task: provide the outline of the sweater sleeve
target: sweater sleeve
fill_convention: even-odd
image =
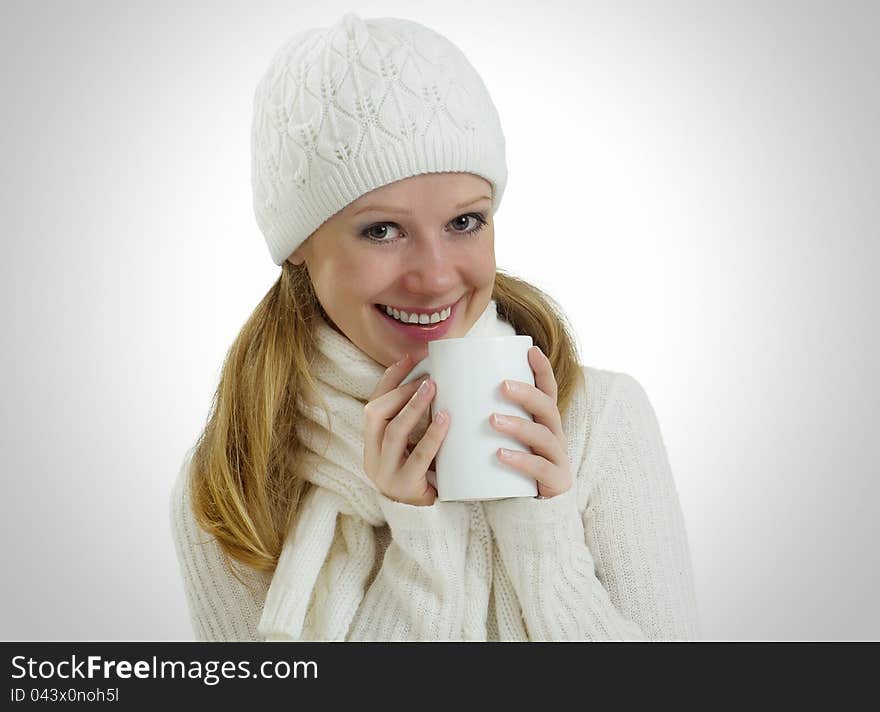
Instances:
[[[248,587],[237,579],[226,565],[222,551],[215,539],[198,527],[190,503],[188,470],[189,462],[188,456],[172,489],[170,501],[170,524],[195,640],[202,642],[260,641],[257,628],[269,584],[254,572],[242,572],[244,579],[253,581]]]
[[[698,637],[698,621],[690,557],[683,517],[656,415],[642,386],[628,374],[615,374],[605,405],[576,474],[575,484],[568,492],[546,500],[526,498],[487,502],[486,511],[504,563],[519,599],[531,640],[692,640]]]
[[[470,513],[465,503],[436,501],[432,506],[414,506],[392,500],[380,494],[378,499],[390,529],[392,537],[377,575],[366,592],[348,634],[348,640],[398,641],[459,640],[465,608],[464,567]]]

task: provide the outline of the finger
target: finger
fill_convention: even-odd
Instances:
[[[428,467],[427,474],[428,481],[436,488],[437,487],[436,480],[436,455],[435,455]],[[404,453],[405,458],[408,458],[415,446],[415,444],[411,445],[408,445]]]
[[[428,472],[448,432],[449,422],[448,414],[443,410],[445,418],[441,422],[435,417],[419,441],[409,454],[404,468],[408,476],[415,478],[428,478]],[[434,473],[434,485],[436,488],[436,473]]]
[[[543,457],[521,451],[506,449],[499,449],[497,456],[501,462],[535,479],[538,485],[540,496],[551,497],[566,491],[572,486],[567,470],[556,466]]]
[[[520,417],[506,415],[494,414],[490,417],[490,423],[494,429],[517,439],[535,454],[543,457],[557,466],[562,466],[567,463],[567,450],[563,450],[563,444],[557,436],[546,426]]]
[[[505,381],[501,391],[505,398],[520,405],[532,416],[535,422],[545,426],[560,440],[564,440],[565,436],[562,427],[560,414],[555,399],[534,385],[520,381]]]
[[[367,401],[371,401],[397,387],[411,369],[410,356],[407,352],[400,360],[388,367],[380,378],[374,390],[369,397]]]
[[[384,420],[389,420],[394,417],[417,389],[430,376],[425,375],[406,384],[392,388],[385,393],[377,396],[368,402],[364,407],[370,414]]]
[[[368,469],[374,469],[374,463],[378,463],[386,428],[390,420],[396,416],[404,405],[417,390],[423,379],[419,379],[402,386],[398,387],[367,403],[364,409],[364,421],[363,425],[365,462]]]
[[[529,349],[528,356],[535,378],[535,385],[538,389],[547,394],[555,405],[557,401],[558,391],[555,376],[553,372],[551,363],[538,346],[533,346]]]
[[[414,428],[430,404],[434,394],[434,384],[430,379],[426,378],[396,416],[388,424],[381,439],[380,460],[380,468],[387,472],[389,469],[398,470],[403,461],[403,454],[408,442],[410,433]]]

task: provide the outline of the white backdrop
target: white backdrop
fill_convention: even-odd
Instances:
[[[584,364],[631,374],[644,385],[660,421],[690,536],[704,638],[714,640],[880,640],[878,541],[878,314],[878,186],[880,182],[880,47],[876,40],[880,11],[873,2],[490,2],[220,2],[208,3],[3,1],[0,22],[0,111],[3,331],[2,406],[4,579],[0,635],[5,640],[184,640],[192,637],[168,521],[168,496],[181,461],[205,422],[225,351],[277,274],[251,212],[249,137],[253,92],[275,49],[300,28],[331,25],[349,9],[364,17],[401,16],[432,27],[456,42],[480,72],[499,110],[508,145],[509,183],[495,224],[498,265],[541,286],[562,304],[575,326]]]

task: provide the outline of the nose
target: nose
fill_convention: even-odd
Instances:
[[[430,294],[447,295],[457,279],[454,247],[449,244],[445,235],[432,236],[415,238],[404,258],[404,288],[412,294]]]

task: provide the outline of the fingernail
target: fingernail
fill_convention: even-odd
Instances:
[[[518,391],[518,384],[512,381],[506,380],[504,382],[509,391],[514,393]]]
[[[439,411],[435,414],[434,418],[435,422],[442,424],[446,421],[446,412],[444,411]]]
[[[407,358],[408,354],[405,354],[402,358],[395,362],[391,365],[387,367],[385,373],[389,372],[401,365]]]
[[[429,379],[426,377],[422,382],[418,389],[418,394],[422,394],[426,393],[429,387]]]

